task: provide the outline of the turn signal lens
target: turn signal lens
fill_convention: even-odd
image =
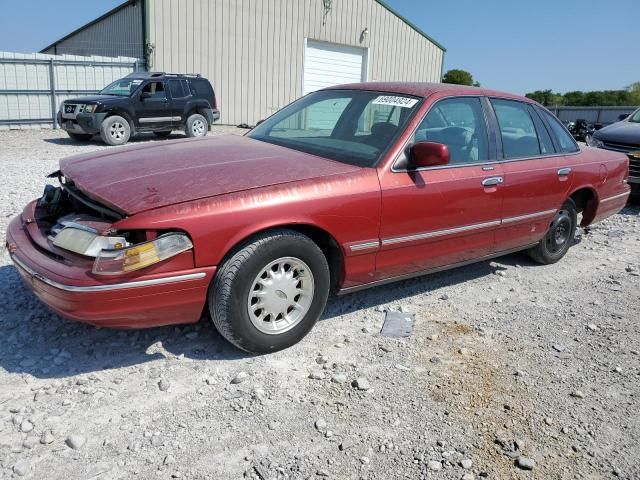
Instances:
[[[184,234],[178,233],[170,233],[161,236],[152,241],[121,249],[111,250],[102,250],[98,255],[95,260],[92,272],[99,275],[116,275],[135,271],[160,262],[188,250],[192,249],[193,245],[189,238]]]

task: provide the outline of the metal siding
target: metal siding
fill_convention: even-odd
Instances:
[[[216,91],[221,112],[221,123],[232,124],[246,123],[254,124],[303,94],[304,38],[368,49],[368,80],[439,81],[442,50],[374,0],[335,0],[323,26],[323,0],[154,0],[149,2],[150,40],[156,46],[151,65],[152,70],[176,71],[186,69],[203,74],[211,81]],[[361,42],[360,36],[365,27],[369,29],[369,35]],[[209,18],[204,24],[201,18]]]
[[[53,45],[42,53],[51,54],[67,54],[85,56],[95,55],[113,57],[123,56],[143,59],[144,55],[142,21],[142,7],[139,1],[136,5],[129,5],[96,23]]]

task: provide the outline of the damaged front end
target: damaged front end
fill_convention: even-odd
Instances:
[[[124,213],[102,205],[85,194],[70,181],[65,179],[59,170],[48,177],[58,179],[60,186],[47,185],[42,196],[35,203],[31,220],[36,225],[42,239],[34,241],[44,247],[42,238],[46,238],[48,248],[52,253],[65,257],[70,253],[81,257],[86,261],[94,261],[91,270],[94,275],[122,275],[153,265],[192,249],[194,245],[184,232],[161,232],[145,230],[134,230],[118,232],[116,222],[126,217]]]

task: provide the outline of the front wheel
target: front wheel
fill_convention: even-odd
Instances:
[[[216,274],[208,296],[209,309],[215,326],[221,335],[237,347],[250,353],[270,353],[286,348],[300,341],[312,328],[324,309],[330,288],[330,277],[328,264],[325,256],[318,246],[308,237],[292,230],[276,230],[256,236],[234,253],[222,266]]]
[[[127,143],[131,135],[131,128],[127,120],[123,117],[113,115],[115,116],[108,117],[103,121],[100,130],[100,134],[101,138],[106,144],[114,146],[117,145],[121,145]]]
[[[188,117],[186,123],[185,132],[188,137],[202,137],[207,135],[208,130],[209,126],[207,120],[203,115],[199,114],[193,114]]]
[[[556,214],[550,225],[549,229],[545,236],[537,245],[528,250],[529,256],[538,263],[543,264],[552,264],[558,262],[567,252],[574,240],[577,223],[577,210],[574,202],[569,198]]]

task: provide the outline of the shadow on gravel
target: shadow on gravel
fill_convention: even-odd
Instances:
[[[171,358],[182,356],[195,360],[220,360],[225,361],[246,358],[250,355],[231,346],[217,332],[210,321],[204,320],[194,325],[163,327],[139,330],[122,330],[104,329],[66,320],[49,311],[22,282],[14,266],[0,266],[0,368],[8,372],[28,374],[38,378],[63,378],[74,375],[100,372],[104,370],[139,365],[164,357]]]
[[[59,378],[142,364],[163,357],[172,358],[180,356],[195,360],[235,360],[250,356],[227,343],[217,332],[209,320],[205,319],[194,325],[164,327],[139,330],[122,330],[104,329],[66,320],[51,312],[24,286],[14,266],[2,266],[0,270],[0,304],[4,304],[0,316],[0,366],[9,372],[30,374],[38,378]],[[345,314],[383,304],[410,302],[409,297],[430,292],[492,274],[502,269],[501,265],[529,267],[534,265],[525,254],[519,253],[442,272],[386,285],[344,296],[330,298],[321,320],[328,321]]]
[[[489,275],[504,269],[501,265],[529,267],[538,266],[524,253],[517,253],[461,267],[454,269],[397,282],[338,297],[330,297],[327,307],[320,320],[326,320],[362,309],[373,308],[377,306],[392,303],[410,303],[409,297],[422,294],[427,294],[433,291]]]

